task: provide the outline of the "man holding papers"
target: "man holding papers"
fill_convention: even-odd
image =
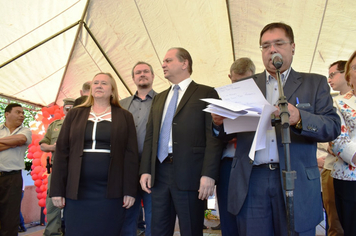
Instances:
[[[271,59],[273,54],[279,53],[284,63],[280,69],[284,91],[288,104],[291,142],[290,146],[291,166],[296,172],[294,195],[294,207],[295,235],[304,236],[315,236],[315,227],[322,219],[322,209],[320,191],[320,176],[316,160],[317,142],[325,142],[334,140],[340,133],[340,121],[333,107],[329,89],[326,78],[320,75],[295,72],[291,67],[295,48],[293,32],[290,26],[283,23],[272,23],[265,26],[260,35],[260,45],[264,65],[266,69],[263,73],[254,76],[254,80],[264,96],[271,105],[276,106],[279,98],[278,83],[276,79],[276,70]],[[261,231],[265,235],[287,235],[287,223],[286,210],[283,187],[283,180],[281,174],[285,164],[284,148],[281,142],[281,127],[278,122],[273,129],[265,131],[265,148],[252,153],[250,151],[255,132],[241,132],[236,134],[237,146],[231,170],[228,194],[228,211],[235,215],[238,228],[238,235],[260,235]],[[231,136],[225,133],[222,117],[213,116],[214,129],[219,132],[219,137],[226,140]],[[309,106],[297,106],[298,99],[300,103],[309,104]],[[278,117],[279,109],[273,113]]]

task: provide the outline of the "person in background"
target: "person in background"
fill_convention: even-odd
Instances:
[[[333,106],[329,87],[325,77],[316,74],[302,73],[294,71],[291,66],[295,49],[294,35],[291,27],[284,23],[276,22],[265,25],[260,34],[260,47],[262,54],[262,59],[266,70],[262,73],[253,76],[258,87],[271,105],[277,106],[279,97],[278,84],[276,77],[277,71],[272,62],[272,55],[279,53],[283,63],[280,70],[284,93],[288,102],[290,138],[291,142],[289,146],[290,154],[291,168],[296,171],[295,187],[293,192],[294,198],[294,228],[291,233],[297,236],[315,236],[315,228],[323,219],[322,210],[320,176],[316,156],[317,142],[328,142],[336,138],[340,133],[340,120]],[[232,165],[228,193],[228,211],[235,215],[238,227],[238,235],[251,236],[259,235],[262,231],[264,236],[283,235],[288,235],[287,208],[285,201],[285,194],[283,189],[284,181],[282,177],[282,171],[285,167],[285,161],[284,148],[281,142],[281,123],[277,122],[273,128],[265,133],[266,141],[266,148],[255,152],[254,160],[250,160],[249,153],[255,132],[244,132],[236,134],[237,142],[236,151]],[[215,130],[220,131],[219,135],[222,139],[227,137],[223,124],[223,117],[213,118]],[[273,115],[279,118],[279,108]],[[300,101],[303,106],[297,105]]]
[[[234,236],[237,234],[237,225],[236,221],[235,216],[228,212],[227,207],[228,198],[227,200],[230,174],[232,161],[235,154],[236,137],[226,143],[221,160],[220,166],[220,170],[219,179],[217,183],[217,197],[219,209],[220,221],[220,226],[222,233],[222,235],[227,236],[229,235]],[[230,68],[230,73],[228,76],[232,83],[238,82],[240,79],[249,77],[255,74],[255,66],[251,59],[244,57],[245,58],[240,58],[233,62]],[[219,228],[213,227],[211,229],[217,229]],[[214,117],[214,113],[212,116]]]
[[[152,227],[151,232],[153,236],[173,235],[176,219],[178,215],[181,236],[202,236],[204,219],[204,201],[213,194],[215,183],[218,177],[220,159],[222,152],[222,143],[212,136],[211,116],[203,111],[207,104],[199,99],[206,98],[218,98],[218,94],[213,88],[195,83],[191,78],[193,61],[188,51],[183,48],[171,48],[165,55],[162,66],[165,78],[173,84],[170,88],[155,96],[152,105],[146,128],[146,134],[140,169],[142,189],[148,193],[152,193]]]
[[[74,104],[74,99],[70,98],[64,98],[63,101],[63,109],[64,117],[61,119],[53,121],[48,127],[45,135],[41,141],[39,142],[41,150],[44,152],[52,152],[51,162],[52,166],[55,158],[55,154],[56,144],[60,131],[64,121],[65,117]],[[48,176],[48,182],[46,203],[47,215],[47,223],[44,231],[43,236],[63,235],[64,231],[62,227],[61,209],[54,206],[52,200],[49,196],[50,189],[51,185],[51,173]]]
[[[76,99],[75,98],[74,104],[73,106],[75,107],[84,103],[87,99],[90,92],[91,81],[89,81],[85,82],[82,86],[82,90],[80,90],[80,94],[82,96],[80,97]]]
[[[345,236],[352,236],[356,235],[356,153],[356,94],[355,90],[356,86],[356,50],[347,62],[345,68],[345,79],[352,89],[346,93],[335,98],[334,99],[334,105],[336,108],[341,120],[341,133],[332,143],[332,151],[337,157],[337,159],[333,166],[331,173],[333,179],[335,194],[335,203],[339,219]]]
[[[56,145],[56,156],[53,163],[50,195],[55,206],[61,208],[65,207],[64,215],[66,230],[66,236],[88,235],[97,236],[119,236],[124,220],[125,210],[130,208],[134,203],[137,190],[138,174],[138,147],[134,121],[131,113],[120,107],[117,85],[114,78],[108,73],[99,73],[93,78],[89,96],[85,103],[70,110],[67,115],[62,126]]]
[[[332,154],[328,143],[318,144],[318,145],[318,151],[320,146],[322,146],[324,151],[324,156],[325,160],[321,174],[322,192],[323,204],[326,212],[328,228],[327,233],[328,236],[343,236],[344,234],[342,227],[339,220],[335,204],[335,194],[334,190],[333,179],[331,176],[331,172],[333,168],[333,165],[336,160],[336,156]],[[352,89],[347,83],[345,79],[345,66],[347,61],[340,60],[333,63],[329,66],[329,74],[328,81],[331,87],[335,91],[340,91],[338,96],[342,96]]]
[[[139,61],[134,66],[132,70],[132,78],[137,88],[136,94],[120,101],[121,106],[131,112],[134,118],[136,128],[139,153],[139,161],[141,161],[142,153],[146,131],[146,126],[150,109],[151,107],[152,101],[156,93],[152,88],[154,78],[154,74],[152,66],[145,62]],[[140,211],[142,211],[141,204],[141,200],[143,200],[146,227],[145,232],[145,236],[151,236],[151,214],[152,208],[151,195],[144,191],[143,191],[138,182],[138,192],[135,203],[131,208],[126,211],[124,225],[121,234],[123,236],[136,236]]]
[[[18,235],[18,227],[20,223],[20,215],[21,201],[23,182],[21,170],[25,168],[24,159],[27,148],[32,141],[32,134],[29,128],[23,126],[22,124],[25,118],[23,109],[21,105],[16,103],[11,103],[5,107],[5,122],[0,125],[0,236],[11,236]]]

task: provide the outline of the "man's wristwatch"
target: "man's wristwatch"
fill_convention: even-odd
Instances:
[[[298,129],[302,129],[302,120],[301,117],[297,123],[296,122],[295,128]]]

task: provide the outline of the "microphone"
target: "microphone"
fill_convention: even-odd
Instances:
[[[277,70],[281,68],[283,64],[283,60],[281,54],[277,53],[274,53],[272,56],[272,63]]]

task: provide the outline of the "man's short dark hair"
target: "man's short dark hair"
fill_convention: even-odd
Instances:
[[[22,107],[20,104],[16,103],[11,103],[7,105],[5,109],[5,113],[8,112],[10,113],[12,110],[12,108],[17,107]]]
[[[231,75],[233,71],[235,74],[242,75],[246,74],[249,70],[250,72],[251,70],[252,74],[255,74],[255,66],[251,59],[246,57],[245,57],[237,59],[231,66],[230,69],[230,73]]]
[[[145,65],[149,66],[149,67],[151,71],[152,75],[154,75],[154,72],[152,66],[148,63],[143,61],[139,61],[133,66],[132,71],[132,78],[134,78],[134,70],[137,65],[145,64]]]
[[[289,38],[290,42],[290,43],[294,43],[294,36],[292,28],[288,25],[284,23],[280,22],[275,22],[267,25],[263,28],[260,34],[260,40],[259,42],[261,46],[261,39],[264,33],[270,30],[276,29],[277,28],[282,29],[284,30],[287,37]]]
[[[341,60],[337,61],[333,63],[329,66],[329,70],[332,66],[337,65],[337,70],[340,71],[345,71],[345,66],[347,62],[346,60]]]
[[[192,74],[193,70],[192,71],[193,62],[191,56],[187,50],[183,48],[179,47],[173,47],[175,48],[170,48],[168,51],[175,49],[177,50],[177,51],[176,55],[180,62],[183,62],[184,60],[188,60],[188,71],[190,75]]]

